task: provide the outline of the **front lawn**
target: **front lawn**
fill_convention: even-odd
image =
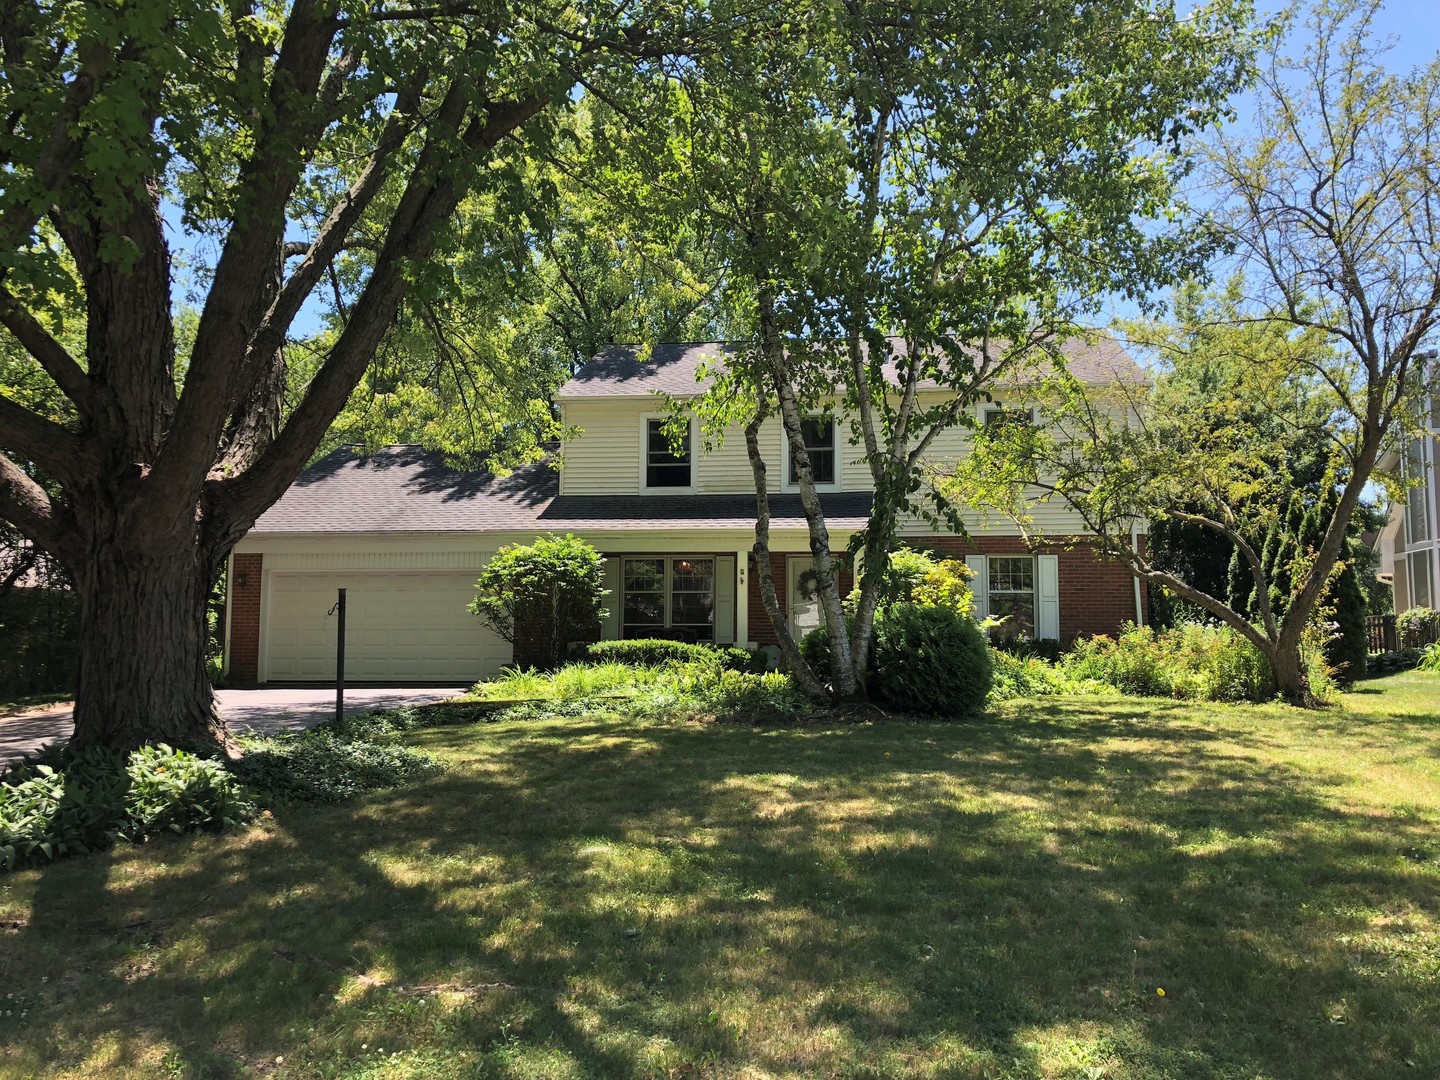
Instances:
[[[155,842],[0,878],[0,1076],[823,1077],[1379,1077],[1440,1076],[1440,677],[1413,672],[1363,685],[1335,712],[1098,697],[1011,701],[982,723],[769,727],[627,720],[603,715],[421,729],[405,738],[447,759],[449,770],[416,785],[333,807],[285,809],[239,833]]]

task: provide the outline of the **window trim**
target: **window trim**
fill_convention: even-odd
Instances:
[[[689,425],[690,467],[690,483],[684,486],[649,486],[648,481],[649,455],[649,427],[652,422],[663,422],[671,418],[668,414],[647,413],[640,418],[639,433],[639,493],[647,495],[685,495],[697,493],[697,474],[699,461],[696,418],[692,416],[688,418]]]
[[[815,483],[815,490],[821,492],[836,492],[842,490],[843,464],[840,446],[840,417],[833,413],[814,413],[804,415],[803,420],[829,420],[831,424],[831,442],[834,459],[834,478],[831,482]],[[782,491],[788,493],[798,492],[800,488],[798,481],[791,481],[791,460],[790,441],[782,423],[779,435],[781,444]]]

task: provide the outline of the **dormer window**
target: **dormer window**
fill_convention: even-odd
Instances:
[[[688,426],[677,450],[665,429],[666,420],[661,419],[648,419],[646,425],[645,487],[652,489],[686,489],[692,486],[692,457],[691,436]]]
[[[810,462],[814,484],[819,486],[836,484],[836,426],[833,418],[821,417],[803,418],[800,423],[801,433]],[[788,471],[788,483],[795,486],[799,481],[796,463],[791,458]]]

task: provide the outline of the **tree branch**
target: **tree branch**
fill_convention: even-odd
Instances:
[[[45,329],[9,290],[0,285],[0,324],[5,326],[74,404],[82,416],[90,416],[93,405],[93,389],[87,375],[64,346]]]

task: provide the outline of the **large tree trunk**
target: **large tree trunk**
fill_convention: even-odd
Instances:
[[[1308,708],[1314,707],[1317,703],[1308,681],[1308,677],[1298,644],[1288,644],[1280,643],[1268,657],[1275,677],[1277,693],[1287,702],[1293,705]]]
[[[81,663],[72,747],[99,745],[125,750],[153,741],[191,747],[228,744],[224,724],[216,712],[213,692],[205,670],[206,646],[205,603],[214,567],[190,543],[138,545],[121,540],[94,544],[84,564],[72,567],[80,603]]]

